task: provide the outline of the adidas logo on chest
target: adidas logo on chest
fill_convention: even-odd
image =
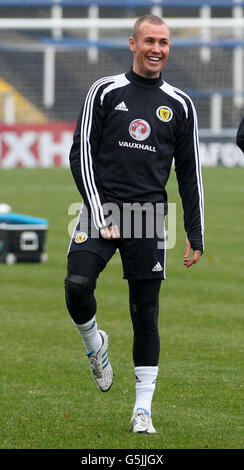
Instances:
[[[128,111],[128,110],[127,106],[126,106],[124,101],[120,103],[113,109],[120,111]]]

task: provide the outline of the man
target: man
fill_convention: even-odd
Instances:
[[[198,262],[203,251],[203,196],[197,132],[197,120],[194,107],[189,97],[162,80],[161,71],[168,59],[170,48],[170,35],[166,23],[158,16],[146,15],[136,21],[129,45],[134,57],[132,69],[127,73],[100,79],[90,88],[79,117],[70,154],[71,169],[78,188],[82,196],[86,211],[81,213],[80,219],[70,243],[68,255],[68,271],[65,283],[67,307],[84,343],[96,384],[103,391],[108,391],[113,382],[113,371],[108,358],[108,335],[103,331],[98,329],[96,319],[96,301],[94,295],[97,277],[118,248],[121,256],[125,278],[129,285],[130,312],[133,326],[133,357],[136,380],[136,397],[131,420],[131,431],[142,433],[155,433],[151,416],[151,406],[158,370],[160,343],[158,328],[159,294],[161,283],[165,276],[165,250],[159,244],[160,235],[154,230],[151,236],[146,236],[152,223],[148,225],[146,215],[141,213],[142,233],[139,237],[134,226],[128,237],[128,214],[124,209],[136,204],[142,207],[148,204],[157,212],[156,206],[163,203],[167,212],[167,194],[165,189],[174,157],[177,177],[184,210],[184,221],[187,237],[184,264],[189,267]],[[108,206],[120,208],[116,215],[109,213]],[[88,214],[89,227],[85,229],[87,221]],[[189,258],[191,248],[194,254]]]
[[[236,142],[240,149],[244,152],[244,119],[243,117],[239,125],[238,132],[237,130]]]

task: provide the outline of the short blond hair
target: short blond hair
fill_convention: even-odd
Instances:
[[[137,40],[139,30],[142,23],[144,22],[148,22],[152,24],[163,25],[167,26],[164,20],[161,20],[163,19],[156,15],[147,14],[149,15],[145,15],[137,19],[137,20],[134,25],[132,35],[136,41],[136,38]]]

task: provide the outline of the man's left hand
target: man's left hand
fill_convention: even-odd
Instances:
[[[191,246],[189,241],[187,238],[186,243],[186,244],[184,256],[184,265],[188,268],[195,264],[199,261],[202,254],[203,253],[199,250],[195,250],[194,249],[192,258],[188,259],[186,258],[188,258],[190,254]]]

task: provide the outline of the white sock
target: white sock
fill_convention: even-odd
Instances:
[[[102,345],[102,338],[98,330],[95,315],[92,319],[85,323],[80,325],[73,322],[76,327],[78,332],[80,335],[82,339],[86,349],[86,353],[88,354],[92,352],[97,352],[101,349]]]
[[[135,389],[136,387],[136,399],[133,411],[133,413],[139,408],[145,410],[151,416],[151,406],[153,395],[155,390],[156,380],[158,373],[158,366],[141,366],[139,367],[135,367],[136,384]]]

